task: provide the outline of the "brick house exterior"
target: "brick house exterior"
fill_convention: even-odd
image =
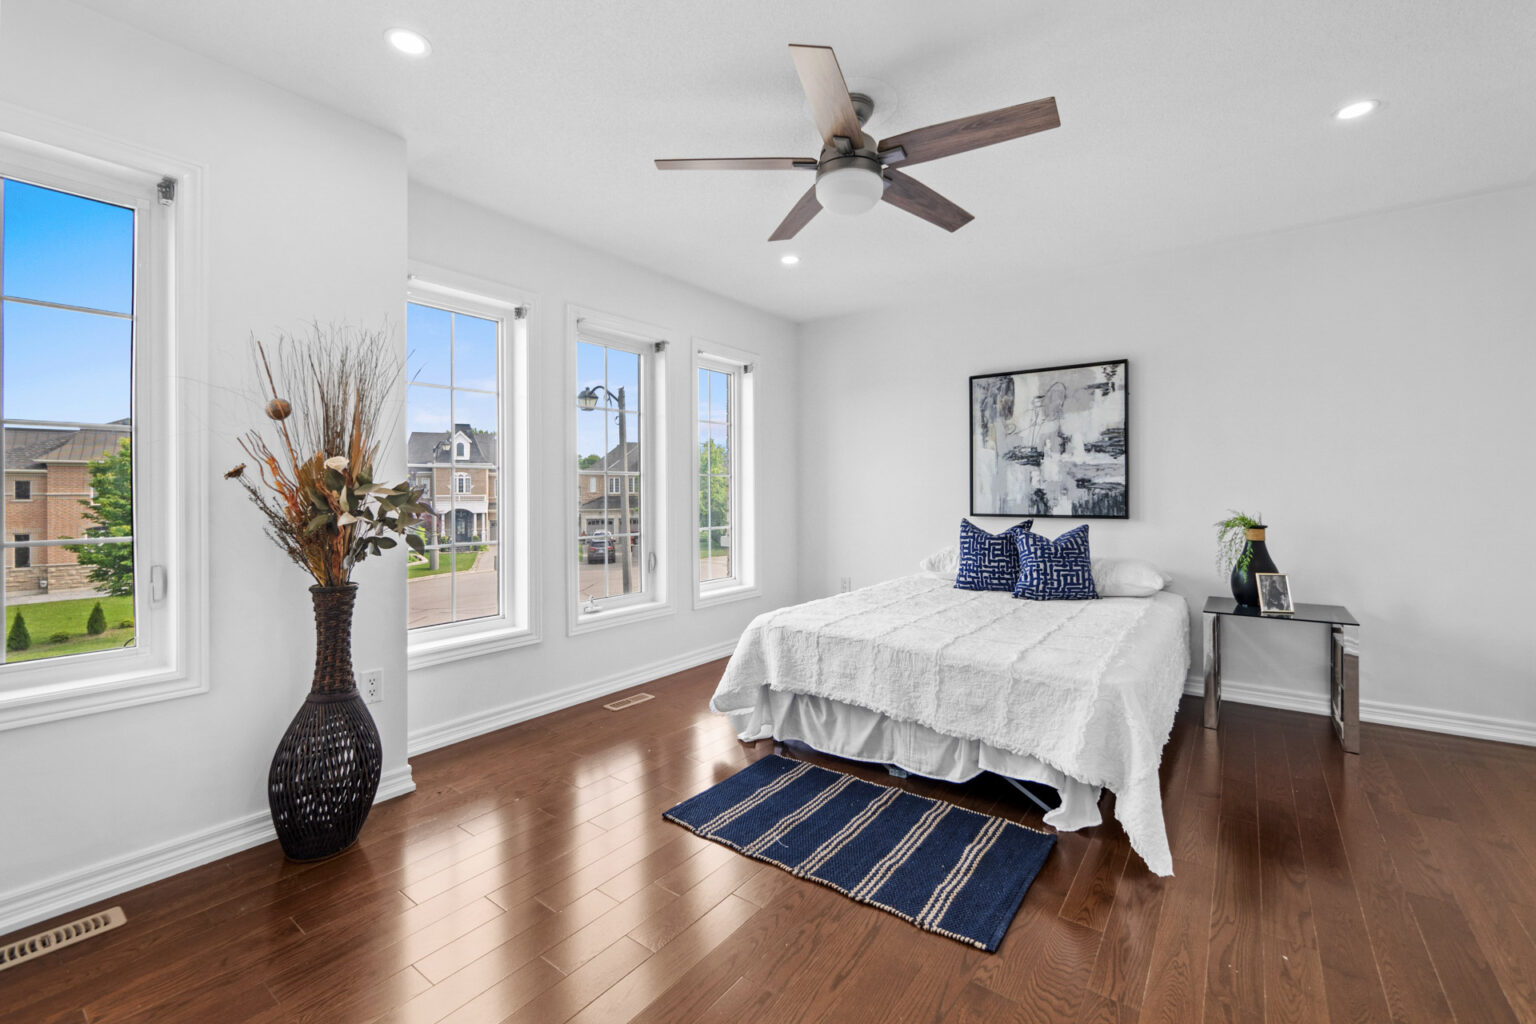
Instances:
[[[431,530],[439,544],[452,540],[459,543],[495,543],[499,537],[498,521],[497,468],[492,458],[496,441],[495,433],[476,430],[466,423],[456,424],[452,433],[432,432],[412,432],[408,438],[408,471],[412,485],[424,488],[423,502],[431,508]]]
[[[617,474],[627,474],[623,487],[629,491],[630,530],[638,535],[640,528],[641,502],[639,492],[640,442],[628,442],[625,454],[617,444],[600,461],[585,469],[578,469],[578,483],[579,535],[585,537],[602,529],[615,534],[622,532],[622,509],[619,492],[611,490],[620,478]],[[615,483],[604,484],[605,475]]]
[[[90,524],[82,514],[92,498],[89,464],[116,450],[122,440],[131,436],[131,427],[125,420],[111,426],[80,429],[9,428],[5,432],[4,471],[4,531],[6,540],[58,540],[84,536]],[[76,555],[63,547],[5,548],[5,592],[9,594],[91,587],[86,568],[79,565]]]

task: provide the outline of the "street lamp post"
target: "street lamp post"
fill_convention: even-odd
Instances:
[[[627,425],[625,411],[625,388],[621,386],[615,393],[601,384],[581,390],[578,396],[578,407],[583,411],[593,411],[598,404],[598,391],[606,394],[616,402],[618,409],[619,448],[621,456],[623,471],[621,487],[621,530],[624,537],[622,551],[622,575],[624,594],[632,593],[632,587],[630,559],[631,549],[629,467],[630,460],[627,445]]]

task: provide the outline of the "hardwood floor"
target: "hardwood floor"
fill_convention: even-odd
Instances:
[[[911,1021],[984,1022],[1536,1021],[1536,750],[1365,725],[1360,756],[1341,753],[1324,718],[1227,704],[1219,733],[1201,728],[1199,702],[1185,699],[1161,766],[1176,877],[1152,877],[1114,823],[1062,836],[996,955],[978,952],[734,853],[662,820],[659,812],[770,751],[741,745],[705,706],[723,661],[644,686],[657,699],[615,714],[590,703],[413,759],[417,793],[377,806],[356,848],[324,864],[288,864],[273,842],[103,902],[125,907],[128,925],[0,975],[0,1022],[214,1022],[218,1024],[540,1022]],[[1038,816],[1020,795],[991,776],[956,787],[817,757],[832,767],[1034,824]]]

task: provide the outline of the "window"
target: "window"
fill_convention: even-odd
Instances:
[[[410,554],[406,568],[410,666],[419,667],[535,641],[530,596],[528,499],[526,483],[526,404],[519,389],[525,387],[526,307],[508,298],[495,297],[498,286],[477,282],[474,293],[451,284],[456,275],[434,270],[430,284],[423,275],[413,275],[407,309],[407,457],[411,479],[425,484],[423,501],[430,509],[420,526],[425,555]]]
[[[572,632],[668,611],[661,573],[665,531],[658,489],[641,486],[648,475],[664,478],[663,457],[657,444],[665,343],[640,325],[573,311],[574,359],[574,444],[570,452],[572,472],[603,478],[598,495],[578,495],[572,519],[575,559],[572,568]]]
[[[182,295],[199,291],[197,261],[176,258],[196,245],[198,171],[171,163],[155,174],[112,163],[117,156],[139,165],[146,155],[100,139],[100,151],[85,157],[13,135],[0,134],[0,419],[11,498],[0,513],[6,555],[0,609],[8,642],[0,657],[0,728],[10,728],[205,691],[207,675],[195,666],[205,629],[204,573],[186,554],[201,548],[202,529],[197,497],[205,491],[203,461],[191,422],[207,419],[187,402],[181,381],[205,379],[200,352],[177,348],[176,339],[194,305]],[[90,632],[86,624],[98,602],[107,616],[106,631]],[[40,134],[69,130],[37,123]]]
[[[747,428],[752,390],[752,366],[746,355],[714,349],[698,349],[695,362],[696,408],[696,603],[755,595],[752,577],[751,468],[750,432]]]

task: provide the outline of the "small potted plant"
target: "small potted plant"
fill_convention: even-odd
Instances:
[[[242,486],[265,520],[266,534],[288,558],[313,577],[312,595],[316,626],[316,660],[310,693],[280,741],[269,772],[268,793],[274,824],[285,854],[293,860],[318,860],[343,851],[355,841],[371,807],[381,774],[381,748],[376,726],[356,687],[352,669],[350,632],[357,585],[350,580],[356,563],[397,545],[397,535],[419,554],[424,546],[414,524],[425,511],[420,490],[404,482],[390,487],[374,482],[375,461],[389,428],[385,403],[399,376],[399,363],[386,333],[315,326],[303,336],[281,337],[270,360],[261,342],[254,342],[258,374],[264,386],[265,414],[276,432],[272,444],[254,429],[239,439],[254,468],[243,463],[225,474]]]
[[[1217,564],[1220,571],[1230,575],[1230,584],[1233,597],[1240,605],[1259,607],[1256,573],[1273,573],[1278,571],[1268,552],[1265,539],[1266,529],[1261,516],[1252,516],[1230,509],[1230,515],[1214,524],[1218,531],[1218,551]]]

